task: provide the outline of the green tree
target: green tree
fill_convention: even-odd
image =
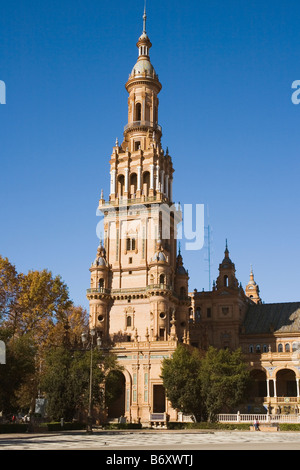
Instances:
[[[87,326],[88,318],[86,310],[81,307],[76,307],[70,299],[67,285],[63,282],[60,276],[54,276],[49,270],[30,271],[26,274],[18,273],[16,269],[7,258],[0,256],[0,317],[1,339],[5,342],[7,349],[7,364],[0,366],[0,395],[4,397],[4,387],[7,391],[8,398],[0,399],[0,409],[4,410],[19,407],[34,410],[34,404],[40,382],[40,376],[45,357],[51,348],[65,346],[75,348],[80,341],[81,334]],[[18,354],[18,349],[31,341],[27,351],[23,356]],[[30,375],[27,371],[29,356],[31,371]],[[31,369],[35,364],[35,370]]]
[[[5,338],[6,346],[6,364],[0,365],[0,410],[5,414],[14,413],[18,412],[22,408],[28,410],[31,404],[32,395],[25,397],[22,392],[27,383],[31,389],[34,389],[35,358],[35,348],[30,336],[25,335],[21,337],[9,339]],[[4,339],[3,331],[0,339]],[[22,397],[21,404],[20,403],[20,397]]]
[[[81,409],[87,409],[88,405],[89,397],[90,365],[90,351],[73,351],[62,346],[49,349],[48,353],[45,359],[41,383],[41,388],[47,400],[47,412],[50,417],[54,419],[58,419],[63,418],[67,420],[72,420]],[[105,382],[110,370],[119,369],[115,356],[110,355],[106,355],[94,348],[93,355],[92,382],[92,397],[93,405],[103,409],[105,406]]]
[[[164,358],[162,365],[162,370],[161,375],[166,392],[168,398],[172,404],[173,408],[177,409],[181,412],[194,415],[196,421],[200,421],[203,414],[203,407],[201,391],[200,369],[201,361],[200,352],[196,349],[192,349],[180,344],[178,346],[171,359]]]
[[[214,421],[218,413],[225,409],[230,410],[239,404],[243,401],[250,378],[250,373],[240,348],[234,351],[223,349],[218,350],[212,347],[210,347],[201,362],[200,375],[203,403],[206,409],[209,421]]]
[[[192,349],[183,345],[179,345],[171,359],[164,359],[162,366],[162,377],[167,396],[171,402],[173,407],[185,413],[194,415],[196,421],[207,420],[214,421],[218,413],[225,409],[230,410],[243,401],[250,378],[250,372],[240,349],[234,351],[224,350],[220,350],[210,347],[206,353],[202,354],[196,349]]]

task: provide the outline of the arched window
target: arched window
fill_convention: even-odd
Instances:
[[[285,352],[290,352],[290,345],[291,344],[287,343],[285,345]]]
[[[134,238],[127,238],[126,241],[126,251],[134,251],[136,248],[136,239]]]
[[[98,286],[100,290],[104,288],[104,280],[102,277],[100,280],[99,278],[98,285]]]
[[[132,325],[132,320],[131,316],[127,316],[126,322],[126,326],[129,327],[133,326]]]
[[[195,317],[196,321],[200,321],[201,315],[201,308],[199,307],[196,308]]]
[[[249,353],[253,353],[254,351],[254,349],[252,343],[249,347]]]
[[[278,352],[283,352],[283,346],[280,342],[280,344],[278,344]]]
[[[257,344],[256,347],[256,353],[260,353],[261,352],[261,348],[260,344]]]
[[[124,175],[119,175],[118,178],[117,182],[118,194],[119,197],[122,197],[124,193],[124,186],[125,180]]]
[[[224,277],[224,286],[227,287],[228,287],[228,277],[226,274]]]
[[[165,278],[164,274],[161,274],[159,278],[159,282],[160,284],[164,284],[165,282]]]
[[[137,177],[136,173],[132,173],[130,176],[130,193],[131,197],[134,197],[136,193],[137,189]]]
[[[141,121],[141,103],[137,103],[136,105],[135,112],[136,115],[135,120],[137,121]]]

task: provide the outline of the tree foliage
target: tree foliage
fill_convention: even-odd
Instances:
[[[225,409],[229,410],[241,403],[244,397],[250,376],[248,368],[240,349],[234,351],[224,350],[220,350],[210,347],[206,353],[201,355],[197,349],[187,347],[183,345],[179,345],[172,358],[163,360],[162,371],[162,376],[167,395],[173,407],[185,413],[194,415],[196,421],[209,419],[211,421],[215,420],[218,413]]]
[[[35,347],[30,337],[25,335],[7,342],[6,355],[6,365],[0,365],[0,409],[5,414],[13,413],[21,409],[25,406],[28,410],[32,399],[35,395]],[[23,397],[26,388],[30,388],[31,392],[27,402],[24,403]],[[0,339],[4,339],[3,334]]]
[[[15,336],[30,335],[37,345],[43,345],[47,339],[51,330],[58,322],[62,322],[66,317],[66,312],[71,308],[73,304],[69,297],[67,285],[63,282],[60,276],[53,276],[51,272],[45,269],[41,271],[30,271],[26,274],[21,273],[17,273],[16,269],[7,259],[0,256],[0,325],[2,329],[7,329]]]
[[[246,389],[249,382],[250,375],[249,370],[240,349],[233,351],[226,349],[222,349],[218,350],[212,347],[210,347],[202,361],[201,366],[201,385],[204,404],[210,421],[214,421],[218,413],[224,410],[228,411],[232,409],[242,401],[245,395]]]
[[[199,351],[196,349],[190,350],[183,345],[179,344],[171,359],[164,359],[163,361],[161,374],[168,398],[171,401],[173,408],[180,410],[181,412],[194,415],[197,421],[200,420],[203,412],[203,406],[201,392],[200,370],[201,358]]]
[[[89,400],[90,375],[91,357],[91,351],[82,351],[78,350],[74,351],[61,346],[62,347],[52,348],[46,358],[41,383],[41,388],[47,398],[47,414],[53,419],[59,420],[62,417],[67,420],[72,420],[80,409],[87,409]],[[101,409],[105,408],[105,381],[110,371],[119,369],[115,356],[109,355],[103,355],[102,351],[93,350],[92,373],[92,399],[93,405]]]
[[[0,256],[0,326],[4,322],[9,322],[13,325],[16,316],[20,287],[20,276],[17,272],[16,268],[10,263],[8,259]]]
[[[86,329],[88,317],[85,309],[74,306],[69,296],[68,288],[59,275],[55,276],[48,270],[30,271],[26,274],[17,272],[16,268],[7,259],[0,256],[0,339],[5,341],[7,353],[7,364],[0,366],[0,410],[21,408],[34,410],[34,402],[40,382],[40,377],[46,356],[52,348],[62,346],[75,349],[80,341],[81,333]],[[23,355],[17,352],[23,346]]]

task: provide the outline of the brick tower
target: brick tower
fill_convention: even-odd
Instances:
[[[101,194],[99,209],[104,214],[104,240],[100,242],[96,258],[91,267],[91,285],[87,292],[90,305],[90,326],[96,329],[104,345],[115,353],[124,367],[124,372],[120,378],[124,386],[124,392],[117,405],[109,410],[109,418],[115,418],[124,415],[128,421],[148,422],[157,419],[164,422],[167,413],[176,420],[176,413],[166,399],[160,376],[162,358],[171,356],[179,341],[187,341],[189,309],[188,284],[188,273],[184,268],[181,254],[177,254],[176,228],[181,216],[173,203],[172,185],[174,168],[168,150],[164,151],[161,144],[162,128],[158,123],[159,93],[162,86],[150,60],[149,52],[152,45],[146,31],[146,11],[143,20],[143,31],[137,43],[139,54],[125,87],[128,93],[128,122],[124,128],[123,141],[120,145],[117,139],[110,160],[110,193],[107,202]]]

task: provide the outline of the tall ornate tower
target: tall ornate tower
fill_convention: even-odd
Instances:
[[[181,216],[173,204],[172,186],[174,169],[168,150],[164,151],[161,143],[162,129],[158,122],[158,95],[162,87],[149,56],[151,45],[146,29],[146,12],[144,12],[142,33],[137,43],[139,54],[125,87],[128,93],[128,122],[124,129],[124,138],[120,145],[117,139],[110,160],[110,189],[109,200],[105,201],[102,193],[98,208],[104,215],[104,241],[100,243],[97,256],[91,267],[91,284],[87,294],[90,304],[90,325],[95,328],[105,344],[114,351],[125,366],[124,409],[115,409],[131,420],[149,420],[149,413],[157,411],[166,412],[168,407],[162,386],[160,371],[162,357],[171,355],[178,341],[187,340],[189,303],[188,292],[188,273],[184,270],[181,254],[177,258],[176,228]]]

